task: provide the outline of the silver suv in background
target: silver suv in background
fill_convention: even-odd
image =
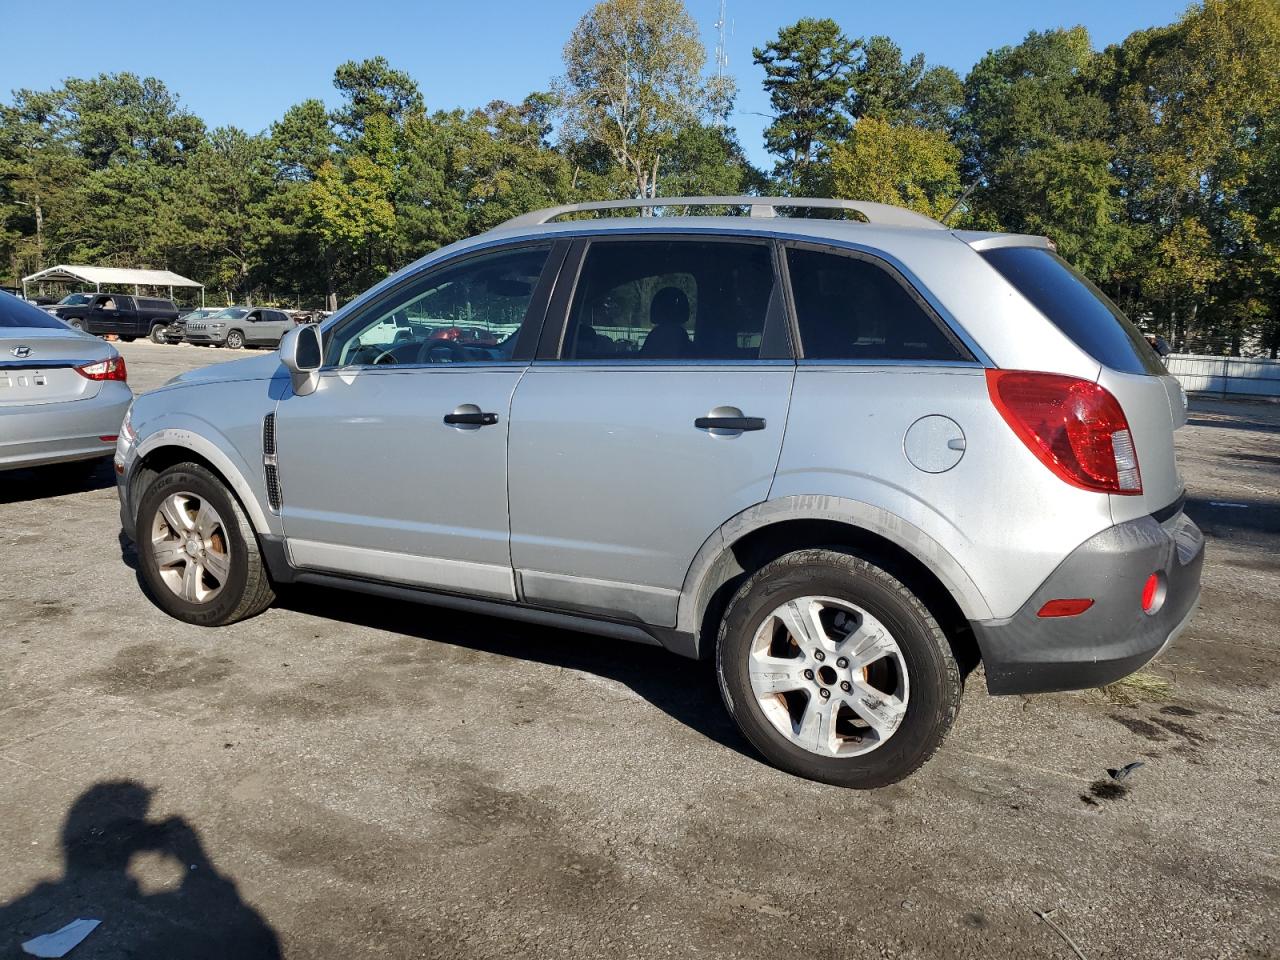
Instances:
[[[240,349],[244,347],[263,347],[273,349],[278,346],[283,335],[297,325],[283,310],[240,306],[230,307],[206,317],[187,320],[183,334],[184,341],[198,345],[224,346],[230,349]]]
[[[717,197],[608,202],[532,213],[428,256],[375,287],[324,322],[288,333],[279,353],[191,372],[135,402],[117,448],[122,525],[140,544],[141,573],[155,603],[185,622],[216,626],[258,613],[273,601],[273,585],[298,581],[517,617],[660,646],[689,657],[714,658],[724,702],[745,735],[772,763],[802,776],[866,788],[904,778],[935,752],[956,717],[966,676],[981,662],[992,694],[1062,690],[1112,682],[1146,663],[1186,625],[1198,598],[1204,539],[1185,513],[1172,432],[1186,420],[1185,396],[1133,325],[1041,237],[957,231],[901,208],[852,201]],[[630,207],[746,207],[749,217],[655,216],[555,222],[565,214]],[[862,220],[777,217],[802,207],[841,210]]]

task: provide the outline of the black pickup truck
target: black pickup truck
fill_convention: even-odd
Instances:
[[[173,302],[169,300],[111,293],[107,294],[72,294],[58,304],[44,308],[72,326],[96,335],[115,334],[125,342],[152,335],[153,328],[164,328],[178,317],[179,311]]]

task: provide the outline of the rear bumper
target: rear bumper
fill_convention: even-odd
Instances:
[[[0,471],[109,456],[115,451],[115,439],[132,398],[132,391],[123,383],[105,382],[95,397],[64,402],[26,406],[0,407]],[[112,436],[112,441],[102,441],[101,436]]]
[[[994,695],[1091,688],[1113,682],[1139,669],[1170,643],[1189,624],[1198,603],[1205,539],[1192,520],[1180,513],[1162,525],[1153,516],[1118,524],[1085,541],[1060,565],[1014,616],[1005,620],[971,622],[983,658],[989,691]],[[1094,604],[1082,614],[1070,617],[1041,618],[1037,614],[1047,601],[1068,598],[1093,598]],[[1152,573],[1163,573],[1163,597],[1152,614],[1142,611],[1141,596],[1145,582]]]

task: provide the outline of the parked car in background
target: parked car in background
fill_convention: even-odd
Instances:
[[[154,337],[153,330],[162,330],[178,317],[179,311],[171,300],[113,293],[73,294],[47,310],[71,326],[96,335],[114,334],[123,341],[130,342],[140,337]]]
[[[243,347],[266,347],[275,349],[286,332],[296,326],[294,320],[280,309],[240,306],[227,308],[211,316],[187,323],[184,337],[187,342],[199,345],[225,346],[230,349],[239,349]]]
[[[320,325],[294,329],[274,355],[189,371],[135,401],[117,449],[122,525],[139,546],[139,574],[158,606],[185,622],[215,627],[258,613],[272,602],[273,584],[304,582],[583,629],[714,660],[724,703],[746,738],[778,767],[805,777],[858,788],[880,786],[908,776],[936,751],[956,718],[966,677],[981,662],[990,694],[1022,694],[1103,686],[1140,668],[1185,629],[1199,598],[1205,538],[1185,512],[1173,434],[1187,419],[1180,385],[1116,305],[1057,255],[1046,237],[952,230],[921,214],[884,204],[822,199],[739,197],[603,202],[533,212],[437,252],[380,283]],[[749,217],[634,216],[552,222],[565,215],[658,205],[719,206],[749,207]],[[795,207],[849,210],[867,221],[778,217]],[[440,329],[485,334],[440,340]]]
[[[194,320],[201,320],[219,313],[224,308],[214,307],[202,307],[190,311],[184,314],[160,331],[159,339],[153,335],[152,339],[156,342],[175,344],[183,342],[187,322]]]
[[[10,294],[0,292],[0,471],[23,467],[101,459],[114,451],[121,422],[132,399],[124,361],[113,347],[84,332],[70,329],[64,322]]]

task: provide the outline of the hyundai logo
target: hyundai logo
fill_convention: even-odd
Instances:
[[[20,345],[10,350],[13,356],[19,359],[24,359],[29,357],[31,353],[31,348],[26,345]]]

